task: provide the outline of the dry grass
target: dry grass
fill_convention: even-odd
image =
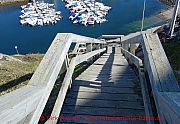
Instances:
[[[30,55],[18,56],[13,56],[19,59],[24,61],[25,63],[18,62],[14,61],[4,61],[0,67],[0,95],[4,95],[6,93],[11,92],[11,91],[21,87],[27,84],[40,62],[43,57],[43,55],[39,54],[28,54]]]

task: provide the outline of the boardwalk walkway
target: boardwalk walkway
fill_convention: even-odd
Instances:
[[[127,60],[123,57],[119,47],[112,50],[108,50],[108,52],[104,54],[96,61],[75,80],[72,85],[72,89],[68,92],[61,112],[61,117],[69,117],[71,120],[61,120],[60,123],[83,123],[110,124],[108,123],[115,124],[143,124],[147,121],[135,121],[130,119],[128,120],[104,120],[106,116],[117,116],[115,117],[122,116],[145,116],[145,114],[139,79],[137,77],[134,72],[128,64]],[[71,117],[76,117],[73,121]],[[89,116],[93,116],[93,118],[88,118]]]

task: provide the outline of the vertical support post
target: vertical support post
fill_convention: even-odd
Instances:
[[[135,51],[137,48],[136,44],[131,44],[130,47],[130,52],[134,55],[135,55]]]
[[[87,43],[86,46],[86,52],[91,52],[92,50],[92,43]],[[93,59],[91,58],[87,60],[89,61],[87,62],[92,63],[93,61]]]
[[[86,52],[91,52],[92,50],[92,43],[87,43],[86,46]]]
[[[76,44],[72,52],[72,53],[77,54],[79,46],[79,43],[76,43]]]
[[[123,49],[128,50],[128,44],[123,43],[122,46]]]
[[[67,53],[65,61],[66,70],[68,70],[70,61]],[[72,80],[71,78],[70,81],[69,90],[71,88]]]
[[[176,0],[176,1],[173,14],[171,22],[170,27],[169,33],[171,37],[175,34],[174,33],[175,24],[178,12],[180,0]]]
[[[95,43],[95,48],[96,50],[100,49],[100,44],[98,42],[96,45]],[[94,57],[98,58],[100,55],[101,54],[98,54]]]
[[[98,44],[100,43],[96,44],[96,50],[100,49],[100,44]]]

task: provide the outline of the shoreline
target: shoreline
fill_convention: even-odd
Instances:
[[[26,3],[30,1],[31,0],[2,0],[4,1],[0,1],[0,8],[2,6],[6,6],[13,5]]]

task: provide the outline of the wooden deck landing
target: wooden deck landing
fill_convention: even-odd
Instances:
[[[80,123],[87,124],[91,123],[98,124],[144,124],[147,122],[146,121],[128,120],[121,120],[123,119],[115,120],[104,120],[106,116],[145,116],[143,101],[141,93],[140,81],[137,77],[134,72],[128,64],[126,60],[122,55],[120,51],[120,48],[116,48],[114,54],[110,50],[103,55],[86,70],[74,81],[72,85],[72,89],[68,92],[61,112],[61,117],[69,117],[69,120],[62,120],[58,123]],[[95,118],[86,118],[89,116],[93,116]],[[76,119],[72,120],[72,117],[76,117]]]

